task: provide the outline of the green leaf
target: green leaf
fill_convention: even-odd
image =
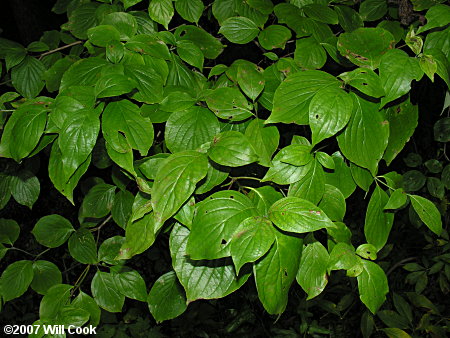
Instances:
[[[374,245],[365,243],[367,244],[362,244],[357,247],[356,252],[357,255],[365,259],[374,260],[378,259],[377,258],[377,250],[378,250]]]
[[[355,266],[361,260],[356,256],[354,248],[350,245],[345,243],[340,242],[335,245],[331,251],[328,263],[328,270],[339,270],[341,269],[348,270]]]
[[[274,244],[266,255],[254,264],[254,273],[258,296],[266,311],[270,314],[282,314],[287,306],[289,289],[296,276],[302,252],[302,239],[276,231],[276,238]]]
[[[328,282],[327,269],[330,257],[325,247],[319,242],[314,242],[303,248],[302,254],[296,279],[299,284],[308,295],[307,300],[311,299],[319,295],[324,289]]]
[[[243,265],[249,262],[254,262],[265,254],[269,250],[276,238],[274,229],[271,222],[266,217],[254,216],[246,219],[239,224],[231,240],[230,251],[237,274]]]
[[[6,69],[7,71],[21,63],[27,55],[27,49],[26,49],[22,47],[15,49],[8,52],[5,57],[5,61]]]
[[[73,286],[65,284],[56,284],[49,289],[42,299],[40,305],[39,311],[40,319],[44,321],[48,321],[53,322],[57,319],[57,317],[61,310],[65,305],[69,303],[70,299],[70,293],[73,287]]]
[[[163,25],[167,30],[170,22],[174,14],[174,10],[172,0],[152,0],[149,5],[148,9],[149,13],[151,19]]]
[[[247,99],[245,97],[237,88],[224,87],[212,90],[205,99],[209,109],[211,109],[219,118],[226,119],[230,121],[239,121],[244,120],[251,116],[252,116],[251,109],[252,109],[252,105],[248,103]]]
[[[226,260],[214,260],[194,261],[188,258],[186,254],[186,246],[189,235],[189,230],[176,222],[170,234],[170,249],[173,267],[181,284],[182,284],[186,292],[187,303],[200,299],[212,299],[224,297],[241,287],[247,280],[250,274],[241,272],[238,277],[232,264]]]
[[[125,242],[125,237],[119,236],[114,236],[105,240],[100,246],[98,252],[98,261],[113,265],[118,265],[123,263],[124,261],[116,258],[119,254],[120,248]]]
[[[294,183],[302,179],[306,175],[310,172],[311,168],[314,164],[311,160],[306,165],[298,166],[286,163],[279,161],[286,155],[282,148],[282,151],[278,152],[275,156],[272,162],[272,165],[269,169],[266,174],[260,182],[271,181],[278,184],[289,184]]]
[[[0,278],[0,294],[5,302],[19,297],[26,292],[28,288],[32,281],[33,277],[33,265],[32,261],[25,260],[21,260],[13,263],[7,266],[3,272]]]
[[[322,210],[312,203],[299,197],[286,197],[274,203],[269,210],[269,219],[282,230],[290,232],[300,233],[311,232],[324,228],[333,227],[334,226],[330,219],[326,216]]]
[[[64,176],[67,182],[70,178],[83,162],[85,162],[88,157],[91,153],[95,145],[100,128],[100,122],[98,118],[98,112],[90,109],[82,109],[71,115],[65,119],[60,135],[58,139],[58,143],[62,156],[62,163],[64,174]]]
[[[409,195],[413,207],[421,219],[429,229],[439,236],[442,231],[442,224],[441,215],[434,203],[427,199],[417,195]]]
[[[220,25],[227,19],[234,16],[236,13],[234,8],[235,6],[234,5],[235,1],[233,0],[217,0],[213,2],[212,9],[213,16],[216,18]]]
[[[393,224],[394,214],[383,211],[389,199],[388,195],[377,185],[373,192],[367,208],[365,220],[364,232],[367,243],[373,244],[378,251],[382,249],[386,243]]]
[[[270,166],[271,158],[273,154],[276,150],[279,143],[280,135],[277,127],[273,126],[264,126],[263,120],[256,118],[250,122],[245,131],[245,135],[250,142],[259,158],[258,163],[264,166]]]
[[[264,88],[264,78],[260,68],[252,63],[243,63],[239,65],[237,71],[237,81],[241,89],[248,97],[254,101],[260,94]]]
[[[125,47],[124,46],[120,41],[112,40],[113,41],[108,41],[106,47],[106,57],[109,62],[117,64],[123,59],[125,51]]]
[[[425,31],[438,27],[446,26],[449,22],[448,18],[450,15],[450,6],[438,4],[433,6],[429,9],[425,15],[427,21],[426,25],[419,27],[417,32],[418,34]]]
[[[278,123],[276,122],[303,124],[308,124],[309,105],[312,98],[316,93],[320,89],[331,86],[338,87],[339,83],[335,77],[322,71],[311,70],[302,72],[295,73],[287,77],[276,90],[273,101],[273,109],[271,114],[265,123]]]
[[[445,167],[442,171],[441,176],[441,180],[442,182],[449,191],[450,189],[450,164],[449,164],[445,166]]]
[[[403,174],[403,188],[408,192],[413,192],[418,191],[425,185],[426,181],[426,177],[421,171],[415,170],[410,170]]]
[[[114,278],[117,289],[120,293],[129,298],[134,299],[145,302],[147,298],[147,294],[145,282],[141,275],[137,271],[133,270],[127,271],[126,270],[118,273],[114,273]]]
[[[201,184],[197,186],[195,193],[198,194],[202,194],[207,192],[225,181],[229,174],[229,168],[221,166],[209,160],[208,163],[208,169],[206,177],[200,182]]]
[[[31,283],[31,288],[35,291],[40,294],[45,295],[50,288],[54,285],[61,284],[62,280],[62,275],[58,267],[54,264],[48,261],[44,260],[38,260],[33,262],[32,268],[33,270],[33,279]]]
[[[225,131],[215,136],[212,145],[208,151],[208,156],[215,162],[225,166],[236,167],[249,164],[258,160],[258,157],[250,142],[245,135],[237,131]]]
[[[322,199],[318,205],[332,221],[343,221],[346,211],[346,206],[345,199],[341,191],[337,188],[329,184],[325,184],[325,188]]]
[[[338,188],[343,194],[346,199],[355,191],[356,187],[355,181],[352,178],[351,172],[349,167],[344,161],[343,157],[338,151],[331,156],[334,162],[335,167],[333,172],[325,172],[325,183],[332,185]]]
[[[388,107],[386,115],[389,122],[389,138],[387,147],[383,156],[388,166],[392,161],[398,155],[413,134],[418,124],[418,106],[411,103],[409,99],[396,106]]]
[[[11,195],[10,184],[10,176],[0,173],[0,210],[4,208],[8,203],[10,199]]]
[[[381,84],[380,78],[378,76],[373,70],[366,68],[358,68],[350,72],[346,72],[339,75],[339,79],[340,78],[347,84],[357,89],[363,93],[370,96],[377,98],[384,96],[385,94],[384,90]]]
[[[354,104],[353,103],[354,110],[353,114],[347,126],[341,134],[337,136],[338,143],[342,152],[349,160],[362,167],[369,169],[372,174],[376,174],[377,166],[388,144],[389,130],[389,124],[385,119],[382,112],[378,111],[378,105],[360,98],[353,94]]]
[[[340,53],[356,65],[363,67],[367,67],[373,70],[374,69],[378,68],[382,57],[387,51],[393,47],[395,40],[391,33],[381,28],[359,28],[351,32],[341,34],[339,37],[337,46]]]
[[[415,79],[415,80],[419,81],[423,75],[423,72],[420,67],[418,59],[409,57],[406,53],[398,49],[394,49],[386,52],[381,59],[379,67],[380,67],[379,71],[381,84],[384,89],[386,96],[381,99],[381,106],[383,106],[387,103],[392,101],[409,92],[411,88],[411,81]]]
[[[175,30],[175,35],[178,40],[187,40],[191,41],[197,45],[200,49],[206,58],[211,59],[216,59],[220,55],[224,48],[224,44],[223,46],[218,39],[214,37],[203,29],[199,27],[190,25],[184,25]]]
[[[45,71],[43,78],[45,81],[47,90],[50,92],[54,92],[58,90],[60,86],[62,76],[70,67],[76,60],[69,56],[58,60],[49,68]]]
[[[50,248],[54,248],[59,246],[69,239],[71,233],[75,231],[70,222],[65,218],[56,214],[45,216],[39,219],[32,231],[33,235],[39,243]]]
[[[383,270],[380,266],[373,262],[365,260],[362,260],[363,266],[363,270],[361,274],[357,277],[358,283],[358,287],[361,300],[372,313],[375,314],[379,308],[384,302],[386,298],[385,296],[389,291],[387,278]]]
[[[133,80],[136,82],[139,96],[137,99],[142,102],[150,104],[157,103],[162,101],[163,95],[163,86],[164,80],[158,72],[156,66],[148,65],[128,64],[125,69],[125,75],[129,76]]]
[[[114,150],[120,153],[124,153],[128,151],[128,146],[124,146],[123,137],[121,139],[120,135],[125,136],[126,144],[139,151],[142,156],[146,156],[153,142],[154,133],[152,124],[150,119],[143,117],[140,112],[139,107],[127,100],[122,100],[109,103],[105,109],[102,116],[102,131],[106,141]]]
[[[155,220],[158,225],[162,225],[164,221],[170,218],[184,203],[191,195],[194,191],[197,183],[206,176],[208,168],[207,163],[207,159],[205,155],[194,151],[185,151],[171,155],[160,165],[154,181],[152,199],[152,204],[155,215]]]
[[[113,205],[111,210],[111,214],[113,219],[118,225],[124,229],[126,228],[126,225],[131,215],[133,202],[134,201],[134,197],[130,192],[125,190],[126,191],[120,191],[115,195]]]
[[[306,37],[296,41],[296,47],[294,55],[294,59],[298,65],[302,68],[307,69],[318,69],[322,68],[325,64],[327,57],[327,55],[324,49],[317,41],[314,37]]]
[[[394,209],[398,209],[402,207],[406,204],[407,200],[407,195],[403,189],[399,188],[392,192],[387,203],[386,204],[383,209],[385,210]]]
[[[204,8],[203,2],[200,0],[176,0],[175,3],[175,8],[178,14],[184,19],[190,22],[197,23],[202,15]]]
[[[258,36],[258,40],[260,44],[264,49],[269,50],[279,48],[284,49],[287,42],[290,39],[292,35],[290,30],[284,26],[280,25],[270,25],[261,31]]]
[[[450,117],[445,117],[441,119],[440,119],[435,123],[433,128],[435,141],[442,142],[450,142],[449,129],[450,131]]]
[[[87,30],[90,28],[95,26],[97,22],[96,11],[99,5],[98,3],[92,3],[91,2],[87,3],[81,4],[72,10],[68,15],[69,21],[68,27],[70,31],[76,38],[81,39],[87,39]]]
[[[202,52],[198,46],[194,43],[188,40],[182,40],[177,42],[177,52],[181,59],[191,65],[201,70],[203,69],[204,56]]]
[[[89,29],[87,33],[88,38],[92,44],[102,47],[106,47],[109,42],[114,41],[120,41],[120,33],[114,26],[110,25],[99,25]]]
[[[345,127],[351,117],[353,108],[353,101],[351,96],[341,89],[331,87],[327,88],[323,88],[316,93],[310,102],[309,109],[309,122],[312,133],[312,141],[313,145],[318,143],[327,138],[332,136]]]
[[[153,285],[148,295],[147,302],[151,313],[157,322],[157,323],[175,318],[182,314],[187,308],[185,292],[181,284],[180,284],[174,271],[171,271],[158,278]]]
[[[360,14],[350,7],[346,6],[342,5],[344,6],[334,6],[334,10],[336,11],[338,18],[339,23],[343,29],[347,32],[350,32],[364,26],[363,21],[360,15]]]
[[[362,2],[359,8],[359,13],[364,21],[375,21],[381,19],[386,13],[388,9],[387,2],[384,0],[367,0]]]
[[[126,228],[126,241],[122,245],[120,249],[119,254],[115,259],[128,259],[135,255],[139,254],[145,251],[154,243],[156,236],[155,234],[157,230],[153,213],[150,213],[143,216],[143,217],[136,221],[129,223]]]
[[[205,200],[197,204],[197,208],[195,216],[193,220],[189,237],[186,249],[191,259],[215,259],[230,256],[230,242],[238,227],[245,219],[252,216],[256,216],[257,212],[252,202],[244,195],[238,192],[230,190],[223,190],[215,193]]]
[[[70,255],[77,261],[84,264],[94,264],[98,263],[97,254],[97,245],[93,235],[89,230],[85,229],[80,229],[73,233],[70,237],[68,243],[68,247]]]
[[[176,112],[180,112],[189,108],[192,108],[196,102],[196,99],[194,98],[188,93],[184,91],[174,91],[167,94],[163,100],[159,103],[159,108],[165,112],[175,113]],[[153,122],[165,122],[167,119],[163,121],[154,121],[152,116],[150,116]],[[142,106],[141,108],[141,114],[143,111]],[[150,105],[146,107],[151,107]]]
[[[133,15],[123,12],[114,12],[105,16],[101,22],[100,21],[100,25],[110,25],[117,29],[120,35],[120,40],[127,40],[134,36],[137,32],[138,26],[136,19]],[[89,36],[89,30],[88,33]]]
[[[63,164],[62,159],[63,158],[59,147],[58,142],[54,142],[51,150],[48,168],[49,173],[49,177],[56,189],[62,193],[73,205],[73,191],[77,185],[81,177],[87,170],[91,161],[91,156],[88,156],[85,162],[82,163],[68,180],[65,177]]]
[[[94,326],[98,325],[100,321],[101,311],[94,299],[92,297],[81,291],[80,291],[79,295],[71,302],[71,305],[77,308],[83,309],[83,310],[87,311],[90,315],[90,320],[89,324]]]
[[[322,167],[320,163],[316,160],[310,163],[312,164],[306,174],[298,181],[290,185],[288,193],[288,196],[300,197],[313,203],[313,204],[317,204],[321,200],[324,193],[325,187],[325,181],[324,172]]]
[[[43,79],[46,69],[42,62],[36,58],[30,56],[26,56],[22,62],[18,65],[13,68],[11,72],[11,77],[12,83],[16,90],[23,96],[27,98],[34,98],[40,93],[44,86],[44,81]]]
[[[159,59],[170,60],[171,58],[168,47],[158,36],[153,34],[149,35],[140,34],[140,35],[135,36],[128,40],[125,46],[127,49],[144,55],[143,59],[130,60],[129,64],[137,64],[134,62],[139,60],[138,64],[143,62],[148,65],[152,65],[151,61],[156,61],[148,56],[154,57]],[[162,75],[161,69],[156,71]],[[163,60],[158,60],[163,63]]]
[[[259,33],[259,29],[256,23],[248,18],[244,17],[232,17],[223,21],[219,30],[219,34],[223,34],[230,42],[238,44],[246,44],[253,40]]]
[[[315,157],[318,162],[324,167],[328,169],[333,170],[335,169],[335,164],[332,156],[331,156],[324,152],[319,151],[315,153]]]
[[[102,308],[110,312],[121,312],[124,303],[125,297],[118,289],[115,281],[114,274],[109,273],[100,271],[97,271],[92,280],[91,285],[91,291],[94,298],[97,304]]]
[[[90,217],[95,218],[101,218],[107,215],[111,211],[115,195],[116,186],[102,183],[100,183],[91,188],[88,193],[84,198],[79,212],[79,217],[82,218]]]
[[[27,170],[22,170],[17,173],[11,176],[10,177],[10,183],[9,183],[11,194],[18,203],[26,206],[31,209],[34,204],[37,200],[40,192],[40,184],[36,176]]]
[[[47,109],[41,105],[29,105],[26,112],[21,110],[14,112],[18,115],[12,128],[9,144],[9,150],[12,157],[18,162],[23,158],[29,155],[37,145],[44,131],[47,121]],[[27,135],[26,139],[22,135]]]
[[[128,93],[135,88],[135,83],[124,75],[111,73],[113,74],[108,74],[104,75],[100,78],[96,84],[95,89],[95,94],[97,98],[101,98],[117,96]]]
[[[78,61],[73,64],[62,76],[61,81],[60,90],[68,89],[73,86],[90,86],[95,85],[102,69],[102,68],[109,63],[103,58],[96,58],[90,57]]]
[[[20,233],[20,227],[18,223],[14,220],[12,219],[8,219],[0,218],[0,243],[4,244],[8,244],[12,246],[18,238]]]
[[[177,112],[172,113],[167,121],[165,129],[165,140],[167,148],[173,153],[188,150],[197,150],[202,145],[213,140],[214,136],[220,132],[220,127],[217,117],[209,110],[203,107],[195,106],[185,110],[181,110]]]

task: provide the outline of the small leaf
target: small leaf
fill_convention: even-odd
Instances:
[[[177,0],[175,3],[175,8],[178,14],[180,14],[182,18],[190,22],[197,23],[198,23],[204,9],[203,1],[199,0]]]
[[[118,273],[114,273],[114,278],[117,289],[120,293],[129,298],[134,299],[145,302],[147,298],[147,294],[145,282],[141,275],[137,271],[133,270],[128,271],[126,270]]]
[[[54,285],[61,284],[62,282],[62,275],[58,267],[54,264],[48,261],[44,260],[38,260],[33,263],[33,279],[31,284],[31,288],[35,291],[40,294],[45,295],[50,288]]]
[[[279,48],[284,49],[287,41],[291,38],[291,31],[284,26],[280,25],[270,25],[261,31],[258,36],[258,40],[260,44],[264,49],[269,50]]]
[[[310,232],[329,227],[334,227],[334,226],[330,219],[326,216],[322,210],[310,202],[298,197],[286,197],[274,203],[269,210],[269,219],[282,230],[291,232],[300,233]]]
[[[276,150],[278,146],[279,142],[280,136],[277,126],[265,126],[262,119],[253,119],[247,127],[245,131],[245,135],[250,142],[259,158],[258,163],[264,166],[270,166],[271,158],[273,154]]]
[[[329,254],[325,247],[319,242],[315,242],[307,245],[303,250],[298,272],[297,273],[297,281],[308,296],[307,301],[319,295],[324,289],[328,282],[327,269],[329,262]]]
[[[420,33],[429,30],[433,28],[445,26],[448,24],[448,18],[450,15],[450,6],[438,4],[433,6],[429,9],[425,15],[427,21],[426,25],[419,27],[417,33]]]
[[[387,278],[383,270],[380,266],[373,262],[365,260],[363,260],[363,272],[357,277],[358,283],[358,287],[361,300],[374,315],[379,308],[384,302],[386,298],[385,296],[389,291]]]
[[[157,322],[160,322],[172,319],[179,316],[187,309],[185,292],[178,280],[175,272],[171,271],[159,277],[153,285],[148,295],[147,302],[151,313]]]
[[[102,308],[110,312],[121,312],[124,303],[125,297],[118,289],[113,274],[101,271],[97,271],[92,280],[91,285],[91,291],[94,298],[97,304]]]
[[[264,255],[270,248],[275,240],[275,232],[272,224],[268,219],[258,216],[254,216],[246,219],[239,224],[231,240],[230,251],[237,274],[239,272],[242,266],[246,263],[255,261]]]
[[[399,188],[392,192],[390,196],[388,201],[384,207],[384,210],[391,209],[398,209],[402,207],[406,204],[407,200],[407,195],[403,189]]]
[[[33,272],[32,261],[25,260],[21,260],[13,263],[7,266],[3,272],[0,278],[0,293],[4,301],[6,302],[21,296],[28,288],[32,281],[33,277]]]
[[[442,231],[442,224],[441,215],[439,211],[435,205],[429,200],[420,196],[416,195],[409,195],[413,207],[421,219],[429,229],[439,236]]]
[[[84,264],[94,264],[98,263],[97,254],[97,245],[94,238],[93,233],[86,229],[80,229],[73,233],[70,237],[68,243],[68,247],[70,255],[77,261]]]
[[[247,137],[238,131],[226,131],[215,136],[212,145],[208,151],[208,156],[216,163],[226,166],[236,167],[246,165],[251,163],[257,161],[258,157]]]
[[[96,185],[90,189],[88,193],[83,200],[79,213],[79,217],[82,218],[90,217],[95,218],[101,218],[107,215],[111,211],[114,199],[115,194],[116,186],[101,183]]]
[[[18,223],[14,220],[12,219],[8,219],[0,218],[0,243],[5,244],[7,244],[13,246],[13,245],[18,238],[20,233],[20,227]]]
[[[253,21],[248,18],[244,17],[232,17],[227,19],[222,23],[220,28],[219,33],[224,35],[230,42],[238,44],[246,44],[253,40],[257,36],[259,32],[258,26]]]
[[[69,239],[70,235],[75,231],[71,224],[68,220],[61,216],[56,214],[45,216],[39,219],[32,231],[33,235],[39,243],[50,248],[54,248],[59,246]]]
[[[170,22],[174,14],[174,10],[172,0],[152,0],[149,5],[148,9],[149,13],[151,19],[163,25],[167,30]]]
[[[44,86],[44,82],[43,79],[46,69],[43,63],[39,60],[31,56],[26,56],[22,62],[11,70],[11,79],[13,85],[20,94],[26,98],[34,98],[40,93]]]

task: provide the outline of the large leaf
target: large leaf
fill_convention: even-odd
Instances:
[[[27,170],[22,170],[9,177],[10,179],[9,185],[11,194],[18,203],[26,206],[31,209],[34,204],[37,200],[40,192],[40,184],[38,178],[34,174]]]
[[[69,303],[70,299],[70,293],[73,287],[73,286],[65,284],[56,284],[49,289],[42,299],[40,305],[39,311],[39,315],[41,320],[50,321],[52,322],[56,320],[59,313],[64,306]]]
[[[327,269],[330,257],[326,248],[319,242],[316,242],[309,244],[303,249],[298,272],[296,278],[301,287],[308,294],[307,300],[311,299],[319,295],[324,289],[328,282]]]
[[[208,151],[208,156],[215,162],[225,166],[236,167],[249,164],[258,160],[258,156],[247,137],[238,131],[225,131],[215,136],[212,145]]]
[[[118,291],[125,296],[129,298],[145,302],[147,298],[147,294],[145,282],[141,275],[135,270],[124,269],[124,270],[114,274],[114,280]]]
[[[244,44],[248,43],[254,39],[259,33],[259,29],[256,23],[250,19],[245,17],[232,17],[227,19],[222,23],[220,28],[219,33],[223,34],[230,42],[238,44]]]
[[[333,76],[327,73],[320,71],[313,70],[295,73],[287,77],[276,90],[273,101],[273,109],[271,114],[265,123],[278,123],[276,122],[303,124],[308,124],[309,105],[312,98],[320,89],[331,86],[338,88],[339,84],[338,80]]]
[[[355,191],[356,187],[355,181],[352,178],[351,172],[349,166],[345,163],[342,155],[338,151],[331,156],[334,162],[334,168],[332,172],[325,172],[325,183],[332,185],[338,188],[343,194],[346,199]]]
[[[45,216],[39,219],[32,231],[33,234],[37,241],[41,244],[48,247],[53,248],[57,247],[63,244],[70,236],[75,230],[69,221],[65,218],[56,214]]]
[[[394,49],[386,52],[382,57],[379,67],[380,67],[379,71],[381,84],[386,94],[386,96],[381,99],[381,107],[392,101],[409,92],[411,88],[411,80],[420,80],[423,75],[423,72],[420,67],[418,59],[410,57],[403,51],[398,49]]]
[[[80,229],[73,233],[70,237],[68,243],[68,247],[70,255],[77,261],[84,264],[94,264],[98,263],[97,252],[97,245],[93,235],[89,230],[85,229]]]
[[[346,72],[339,75],[342,80],[349,85],[357,89],[363,93],[370,96],[377,98],[381,97],[385,95],[379,76],[372,70],[367,68],[358,68],[350,72]]]
[[[324,189],[323,197],[318,205],[332,221],[340,221],[342,222],[346,212],[346,207],[345,198],[340,190],[334,186],[325,183],[325,191]]]
[[[0,278],[0,294],[5,302],[21,296],[28,288],[32,281],[33,277],[33,265],[32,261],[26,260],[19,260],[7,266],[3,272]]]
[[[418,106],[411,103],[409,99],[399,105],[387,108],[387,118],[389,122],[389,130],[390,128],[388,144],[385,152],[383,158],[386,162],[388,166],[404,147],[409,140],[418,124]]]
[[[180,27],[175,31],[176,38],[182,40],[187,40],[191,41],[198,46],[206,58],[211,59],[216,59],[224,49],[224,45],[222,45],[218,39],[214,37],[203,29],[199,27],[191,25],[184,25]]]
[[[226,119],[232,121],[240,121],[246,119],[252,115],[251,111],[252,107],[248,102],[244,95],[236,88],[222,87],[211,91],[205,99],[209,109],[211,109],[219,118]]]
[[[127,100],[122,100],[108,104],[103,113],[102,118],[102,129],[106,142],[117,152],[123,153],[127,152],[128,147],[124,147],[123,142],[120,138],[120,135],[124,135],[128,144],[134,149],[138,150],[142,156],[146,156],[152,144],[154,135],[153,126],[149,118],[146,118],[141,115],[139,107]]]
[[[232,238],[230,246],[230,251],[237,273],[239,273],[240,269],[246,263],[255,261],[264,255],[271,247],[275,239],[275,231],[270,221],[266,218],[258,216],[254,216],[248,218],[241,222]]]
[[[395,40],[392,34],[388,31],[381,28],[359,28],[351,32],[341,34],[339,37],[337,46],[341,54],[351,61],[353,63],[359,66],[375,69],[379,67],[382,56],[390,49],[394,47]]]
[[[134,16],[128,13],[122,12],[117,11],[112,13],[107,14],[100,23],[100,25],[110,25],[117,29],[120,35],[120,40],[127,40],[134,36],[137,32],[138,26],[136,19]]]
[[[234,268],[230,261],[224,259],[216,260],[193,261],[186,255],[186,246],[189,235],[189,230],[176,223],[171,232],[170,239],[170,249],[173,267],[181,284],[182,284],[186,292],[187,303],[200,299],[212,299],[224,297],[241,287],[247,280],[250,274],[241,272],[241,274],[237,276]]]
[[[282,230],[290,232],[301,233],[316,231],[323,228],[334,227],[332,222],[322,210],[312,203],[299,197],[286,197],[274,203],[269,210],[269,219]]]
[[[417,195],[409,195],[411,200],[412,206],[426,226],[438,236],[442,233],[442,224],[441,215],[434,203],[427,199]]]
[[[79,217],[82,218],[90,217],[95,218],[101,218],[107,215],[111,210],[113,205],[115,194],[116,186],[108,184],[100,183],[91,188],[88,193],[84,198],[79,212]]]
[[[377,185],[373,192],[367,208],[365,220],[364,232],[367,242],[375,246],[378,251],[382,249],[386,243],[394,221],[394,213],[384,212],[384,206],[388,203],[389,198],[385,191]]]
[[[172,319],[179,316],[187,309],[185,292],[178,280],[175,272],[171,271],[158,278],[153,285],[148,295],[147,302],[151,313],[157,322],[160,322]]]
[[[109,63],[103,58],[85,58],[75,63],[66,71],[62,77],[61,81],[60,90],[68,89],[73,86],[90,86],[95,85],[98,79],[100,73],[103,67]]]
[[[354,112],[347,126],[341,134],[337,136],[339,146],[344,156],[359,166],[369,169],[375,175],[378,163],[382,157],[388,143],[389,131],[389,123],[385,119],[384,113],[378,110],[378,105],[353,95],[354,103]]]
[[[302,252],[302,239],[276,231],[276,238],[274,244],[266,255],[255,263],[254,270],[255,280],[259,298],[267,312],[271,314],[280,314],[284,312],[288,301],[288,295],[290,287],[296,276]]]
[[[265,80],[260,68],[254,64],[249,62],[239,64],[237,72],[237,81],[241,89],[248,97],[254,101],[257,98],[264,88],[264,84]]]
[[[125,75],[129,76],[132,79],[137,83],[138,95],[133,97],[138,100],[150,104],[159,103],[163,98],[163,90],[164,78],[159,74],[158,70],[158,66],[152,65],[128,64],[125,68]]]
[[[196,214],[192,223],[191,230],[187,244],[187,251],[191,259],[215,259],[230,256],[230,242],[240,223],[249,217],[258,215],[252,202],[244,195],[238,192],[230,190],[223,191],[219,191],[197,205]]]
[[[21,95],[27,98],[33,98],[37,96],[44,87],[44,82],[43,78],[46,69],[43,63],[38,59],[31,56],[26,56],[24,60],[17,66],[13,68],[11,72],[11,76],[12,84]]]
[[[117,259],[128,259],[135,255],[142,253],[146,250],[154,243],[156,236],[155,234],[157,230],[155,224],[154,215],[150,213],[137,220],[128,224],[126,228],[126,241],[122,245],[119,252]]]
[[[427,20],[426,25],[422,26],[418,29],[417,34],[437,27],[447,26],[449,22],[450,10],[450,6],[438,4],[431,7],[427,12],[425,16]]]
[[[220,127],[217,117],[209,110],[202,107],[196,106],[181,111],[172,113],[167,121],[165,131],[165,139],[167,147],[172,153],[174,153],[186,150],[196,150],[205,143],[212,141],[214,136],[220,132]]]
[[[163,222],[169,218],[184,204],[194,191],[197,183],[206,176],[208,168],[208,163],[205,155],[194,151],[185,151],[174,154],[169,157],[160,165],[154,181],[152,196],[152,204],[155,215],[155,219],[158,224],[162,225]]]
[[[298,39],[296,43],[296,47],[294,55],[294,59],[299,66],[304,69],[319,69],[323,67],[327,59],[327,55],[325,50],[319,42],[313,37],[305,37],[307,38]]]
[[[284,49],[286,42],[290,39],[292,35],[290,30],[286,27],[281,25],[270,25],[260,32],[258,36],[258,40],[262,47],[268,50],[274,49],[276,48],[280,48]]]
[[[361,300],[374,315],[379,308],[384,302],[386,298],[386,295],[389,291],[388,283],[387,278],[382,268],[375,263],[367,260],[362,260],[363,270],[361,274],[357,276],[358,283],[358,287]]]
[[[100,128],[100,122],[98,116],[98,112],[90,109],[83,109],[72,114],[67,118],[65,119],[58,141],[62,156],[62,163],[65,179],[67,181],[88,157],[92,151],[95,145]]]
[[[199,0],[178,0],[175,3],[175,7],[176,11],[180,14],[182,18],[190,22],[197,23],[198,23],[204,9],[203,1]]]

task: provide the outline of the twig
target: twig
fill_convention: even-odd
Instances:
[[[400,261],[395,264],[387,271],[386,275],[389,276],[390,272],[391,273],[397,268],[406,263],[410,261],[416,260],[418,258],[416,257],[409,257]]]
[[[75,41],[75,42],[65,45],[49,51],[42,53],[39,57],[39,61],[43,57],[45,56],[56,52],[73,46],[83,43],[85,41]]]

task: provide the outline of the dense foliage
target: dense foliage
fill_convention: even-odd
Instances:
[[[444,336],[449,328],[448,303],[442,303],[450,288],[450,250],[447,213],[450,167],[445,146],[450,140],[450,117],[422,116],[411,88],[429,85],[448,96],[435,95],[431,104],[446,116],[450,105],[450,7],[440,0],[362,0],[298,0],[282,1],[260,0],[57,0],[53,12],[67,15],[68,22],[27,46],[0,37],[2,68],[0,167],[0,255],[4,268],[0,278],[0,291],[5,319],[15,321],[11,304],[28,308],[28,323],[100,326],[105,336],[157,334],[158,324],[182,315],[194,325],[208,326],[198,314],[214,311],[201,306],[226,307],[226,325],[216,329],[222,334],[235,332],[258,335],[347,335],[335,322],[351,313],[366,338],[376,330],[390,336],[427,335]],[[425,129],[432,120],[434,141],[427,149],[400,153],[416,130]],[[259,325],[257,316],[281,315],[286,311],[296,315],[283,329],[246,330]],[[123,312],[120,323],[135,322],[136,326],[116,325],[109,315]],[[172,326],[188,335],[194,334],[178,322]],[[147,315],[141,311],[140,303],[148,305]],[[259,312],[257,298],[266,312]],[[33,210],[27,213],[19,204]]]

